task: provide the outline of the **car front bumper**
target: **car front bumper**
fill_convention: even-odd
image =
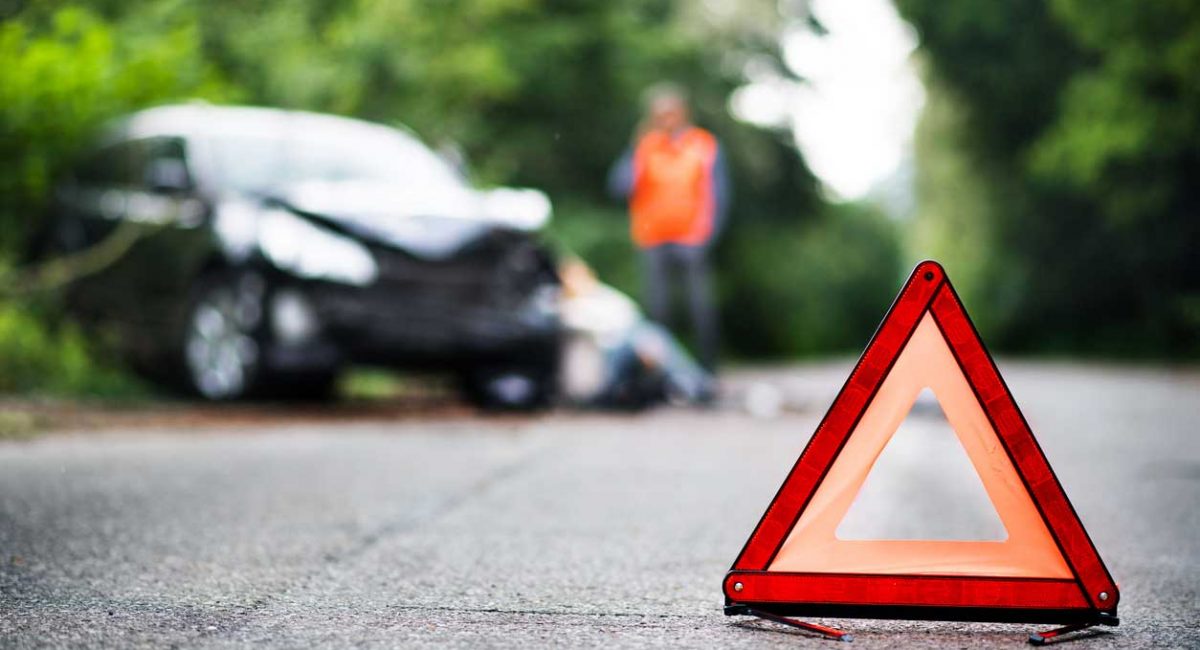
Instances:
[[[269,352],[273,363],[289,367],[348,362],[372,365],[425,367],[512,363],[557,357],[563,330],[557,314],[532,300],[524,300],[515,308],[498,308],[485,303],[446,299],[435,295],[414,295],[378,288],[355,289],[341,286],[314,284],[296,289],[309,304],[316,323],[312,336],[302,341],[274,341]]]

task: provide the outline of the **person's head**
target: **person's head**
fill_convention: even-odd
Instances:
[[[644,100],[647,119],[651,128],[667,132],[676,132],[690,125],[690,113],[687,94],[683,88],[675,84],[664,82],[651,87],[646,91]]]

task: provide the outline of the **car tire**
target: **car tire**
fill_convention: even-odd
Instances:
[[[190,393],[211,401],[229,401],[247,398],[260,392],[265,374],[262,351],[266,333],[263,311],[265,286],[261,278],[250,274],[212,273],[196,281],[182,323],[179,351],[182,381]]]
[[[557,386],[557,378],[553,368],[534,366],[493,366],[470,369],[462,374],[461,381],[463,393],[467,400],[477,407],[489,411],[533,411],[548,408],[553,402]]]

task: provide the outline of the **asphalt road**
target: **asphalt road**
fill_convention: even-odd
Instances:
[[[0,444],[0,646],[187,647],[422,646],[559,646],[820,647],[827,642],[769,624],[726,618],[721,611],[720,580],[809,436],[847,370],[845,363],[739,374],[733,382],[737,391],[760,378],[783,388],[790,408],[775,419],[753,419],[735,409],[706,412],[663,410],[640,416],[553,414],[536,418],[412,417],[344,423],[321,420],[67,432]],[[1121,626],[1070,647],[1199,647],[1200,621],[1200,371],[1004,363],[1005,375],[1065,488],[1122,589]],[[936,413],[916,412],[916,434],[899,438],[885,477],[869,482],[873,512],[936,513],[929,532],[954,535],[988,523],[971,520],[952,490],[921,484],[919,464],[942,454],[919,452],[938,442]],[[855,646],[1019,646],[1037,626],[863,621],[834,621],[856,633]]]

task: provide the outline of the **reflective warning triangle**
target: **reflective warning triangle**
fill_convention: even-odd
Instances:
[[[1119,592],[940,265],[927,261],[916,267],[829,410],[722,583],[728,612],[749,608],[775,615],[793,615],[1024,622],[1115,623]],[[924,389],[931,389],[973,465],[1008,535],[1004,540],[881,540],[839,539],[836,532],[877,459]]]

